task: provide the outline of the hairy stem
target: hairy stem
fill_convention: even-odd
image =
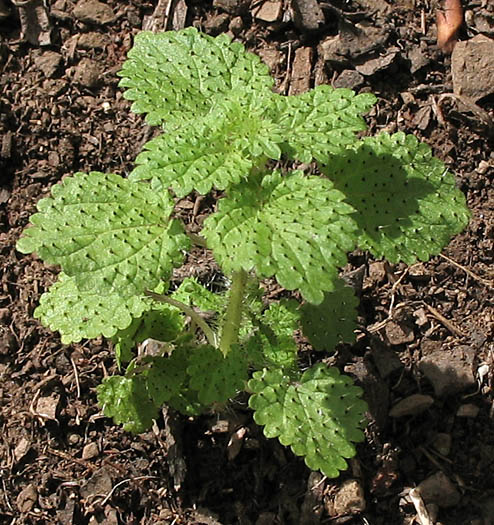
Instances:
[[[229,301],[221,335],[221,339],[219,348],[225,356],[229,353],[232,345],[236,343],[238,339],[245,288],[247,280],[247,273],[242,270],[233,273],[232,280],[232,284],[230,292]]]
[[[216,348],[217,346],[217,336],[211,328],[201,316],[200,314],[196,312],[193,308],[180,301],[174,299],[151,291],[146,291],[145,294],[157,301],[165,303],[175,307],[179,309],[192,319],[203,332],[207,339],[209,344]]]

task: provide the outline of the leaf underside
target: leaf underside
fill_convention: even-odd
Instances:
[[[259,424],[264,426],[264,434],[269,438],[278,437],[282,444],[290,447],[296,455],[303,456],[308,467],[313,470],[319,470],[328,477],[337,477],[340,471],[348,468],[345,459],[355,456],[354,443],[363,440],[364,436],[361,430],[363,414],[367,409],[366,403],[360,399],[362,390],[354,385],[349,377],[340,375],[338,370],[320,363],[303,373],[298,381],[294,381],[280,370],[267,370],[255,372],[248,384],[254,394],[250,397],[249,405],[254,411],[254,420]]]
[[[317,304],[323,300],[323,292],[333,289],[338,267],[346,263],[346,253],[354,247],[355,224],[349,215],[354,210],[343,202],[343,195],[334,189],[329,180],[314,176],[304,176],[301,172],[295,171],[285,178],[278,172],[265,176],[260,185],[254,181],[232,189],[228,197],[220,200],[217,212],[206,219],[203,233],[218,262],[226,273],[243,269],[247,271],[255,269],[259,277],[275,276],[280,285],[289,290],[299,289],[307,301]]]
[[[355,208],[359,235],[358,244],[361,249],[368,249],[376,258],[384,257],[394,264],[400,260],[412,265],[418,259],[424,261],[439,253],[454,235],[462,231],[468,223],[470,215],[465,203],[465,197],[455,186],[455,179],[440,160],[433,157],[429,146],[420,142],[413,136],[399,132],[393,135],[382,133],[375,137],[366,137],[359,144],[349,147],[343,154],[333,157],[327,165],[322,167],[322,172],[334,182],[336,188],[346,195],[346,201]]]
[[[146,120],[153,126],[167,121],[169,129],[195,118],[206,115],[217,102],[223,100],[231,93],[243,94],[246,98],[253,94],[270,90],[274,83],[267,66],[254,54],[246,52],[244,47],[238,43],[232,43],[230,38],[223,34],[214,38],[199,32],[194,28],[188,28],[183,30],[160,33],[142,32],[138,34],[119,75],[123,77],[119,85],[127,89],[124,95],[127,99],[133,101],[132,110],[136,113],[147,113]]]
[[[52,197],[39,200],[38,212],[31,217],[32,227],[26,229],[17,246],[22,253],[35,252],[49,264],[60,264],[64,273],[74,277],[78,288],[82,291],[97,293],[117,293],[124,298],[142,293],[145,289],[153,289],[161,280],[169,277],[174,266],[179,266],[183,260],[183,251],[189,247],[189,241],[178,221],[169,220],[174,204],[168,194],[153,192],[147,185],[134,183],[117,175],[92,172],[88,175],[79,173],[67,178],[52,188]]]
[[[323,302],[318,305],[307,303],[301,307],[301,319],[302,331],[313,347],[317,350],[333,351],[336,345],[341,342],[351,343],[355,341],[355,335],[358,300],[352,288],[346,285],[343,280],[339,279],[335,282],[335,290],[325,293]]]

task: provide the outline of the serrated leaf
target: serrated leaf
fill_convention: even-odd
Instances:
[[[298,311],[299,303],[294,300],[282,300],[277,303],[272,303],[259,319],[254,319],[254,325],[257,329],[257,333],[248,340],[246,347],[250,361],[258,368],[269,367],[278,367],[289,368],[295,366],[298,348],[294,338],[294,332],[297,328],[300,315]]]
[[[16,247],[24,253],[36,251],[43,260],[51,264],[60,264],[65,274],[74,277],[78,288],[83,291],[108,294],[117,293],[123,297],[129,297],[155,287],[160,280],[168,277],[174,267],[183,263],[183,250],[188,249],[190,243],[179,222],[170,219],[174,204],[167,193],[155,193],[145,184],[131,182],[117,175],[91,172],[88,176],[80,172],[52,187],[52,197],[39,200],[38,212],[31,217],[32,227],[26,229]]]
[[[317,306],[306,302],[301,308],[301,319],[302,331],[316,350],[322,350],[333,351],[337,343],[344,342],[350,343],[355,341],[355,335],[358,301],[353,290],[340,279],[335,282],[335,290],[325,293],[323,302]]]
[[[217,402],[221,403],[236,395],[244,387],[244,383],[247,379],[247,360],[239,346],[234,346],[225,358],[220,350],[208,345],[204,345],[191,350],[187,371],[190,376],[190,387],[198,392],[198,399],[202,404],[207,405]]]
[[[153,339],[162,342],[169,342],[174,340],[184,329],[184,321],[183,316],[179,310],[167,304],[149,301],[147,311],[145,311],[139,319],[135,319],[127,329],[119,331],[112,338],[118,366],[123,362],[128,362],[134,357],[131,351],[136,345],[143,342],[148,339]]]
[[[280,126],[287,138],[282,147],[283,151],[291,158],[305,162],[311,162],[314,158],[321,162],[327,161],[330,156],[344,150],[347,145],[357,142],[356,133],[366,129],[366,125],[361,115],[367,112],[376,103],[376,97],[369,93],[357,95],[351,90],[342,88],[336,89],[326,85],[321,85],[303,94],[285,97],[277,96],[278,116],[275,120]]]
[[[188,363],[187,356],[179,349],[175,349],[169,357],[164,357],[158,356],[150,359],[151,366],[146,375],[146,383],[149,395],[157,406],[161,406],[162,404],[167,402],[172,398],[180,395],[183,390],[187,377],[187,367]]]
[[[187,277],[182,282],[178,288],[172,294],[172,298],[182,302],[190,306],[195,306],[204,312],[209,311],[220,313],[225,309],[227,302],[227,296],[223,293],[213,293],[198,282],[195,278]]]
[[[243,269],[248,272],[254,267],[259,277],[275,276],[280,285],[289,290],[299,289],[306,300],[317,304],[323,300],[323,292],[333,290],[333,283],[337,276],[337,268],[346,264],[346,253],[354,248],[356,225],[349,215],[354,210],[343,202],[344,195],[335,189],[329,180],[314,176],[305,176],[300,172],[296,171],[283,178],[278,172],[265,176],[261,184],[251,181],[233,189],[228,197],[220,200],[217,212],[206,219],[203,233],[218,262],[226,273]]]
[[[284,140],[277,125],[273,124],[266,114],[272,104],[272,96],[258,96],[245,100],[235,97],[220,102],[207,116],[189,121],[185,127],[170,131],[153,139],[144,146],[145,150],[136,159],[137,166],[130,175],[131,180],[159,179],[165,188],[171,187],[178,197],[183,197],[195,190],[201,194],[207,194],[213,187],[222,190],[246,178],[259,157],[266,156],[279,159],[281,150],[278,144]]]
[[[140,433],[146,431],[151,427],[153,419],[157,418],[158,412],[158,408],[149,398],[145,384],[142,378],[137,376],[131,378],[120,376],[112,376],[104,379],[102,383],[97,387],[97,392],[98,402],[102,408],[105,416],[112,417],[115,423],[123,425],[124,430],[135,433]]]
[[[271,90],[274,82],[269,73],[268,67],[262,63],[259,57],[246,51],[240,43],[232,43],[228,36],[222,35],[215,38],[198,32],[195,28],[190,27],[179,31],[158,33],[142,32],[138,34],[119,75],[123,77],[119,85],[128,89],[123,96],[133,101],[132,110],[137,113],[147,113],[146,119],[151,126],[167,121],[170,127],[178,125],[204,115],[217,103],[233,92],[249,97],[253,93]]]
[[[79,341],[84,338],[90,339],[101,336],[113,337],[119,330],[123,330],[130,326],[134,318],[139,317],[149,306],[149,300],[138,296],[124,298],[117,294],[101,294],[91,291],[83,292],[78,289],[73,278],[69,277],[62,273],[55,284],[41,296],[39,305],[34,312],[34,316],[40,320],[42,324],[54,331],[60,332],[62,343],[67,344]]]
[[[254,411],[254,420],[259,424],[264,426],[264,433],[268,438],[277,437],[282,444],[290,447],[296,455],[303,456],[308,467],[313,470],[319,470],[328,477],[337,477],[340,471],[347,468],[346,458],[352,458],[355,454],[354,442],[362,441],[364,436],[361,430],[362,419],[368,405],[360,399],[363,390],[353,385],[349,377],[341,375],[336,368],[329,368],[320,363],[303,373],[298,381],[294,381],[280,370],[270,370],[266,369],[254,373],[247,386],[255,393],[250,397],[249,405]]]
[[[418,259],[424,261],[439,253],[452,236],[462,231],[469,221],[470,214],[466,206],[464,195],[455,187],[455,179],[440,160],[432,156],[429,146],[420,142],[413,136],[399,132],[393,135],[382,133],[376,137],[367,137],[358,145],[353,146],[340,155],[334,157],[322,170],[347,197],[347,201],[357,210],[355,217],[359,227],[360,234],[358,242],[360,248],[369,250],[375,257],[384,257],[394,264],[401,260],[411,265]]]

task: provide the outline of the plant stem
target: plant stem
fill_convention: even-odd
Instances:
[[[174,299],[151,291],[146,291],[144,294],[160,302],[166,303],[179,309],[191,318],[203,332],[207,339],[209,344],[216,348],[218,346],[217,341],[217,337],[215,333],[201,316],[200,314],[196,312],[193,308],[180,301]]]
[[[225,356],[230,352],[231,346],[237,342],[241,320],[242,306],[244,298],[244,293],[247,280],[247,273],[243,270],[233,273],[232,279],[232,283],[226,315],[221,334],[220,349]]]

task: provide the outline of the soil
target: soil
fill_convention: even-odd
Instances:
[[[425,140],[456,175],[458,187],[465,193],[473,217],[469,225],[438,257],[410,268],[374,261],[366,253],[354,252],[344,273],[363,277],[358,344],[341,348],[331,359],[363,385],[370,408],[370,423],[356,457],[338,479],[324,479],[276,441],[265,439],[240,398],[222,412],[192,419],[165,412],[150,432],[133,437],[101,415],[94,391],[104,375],[116,371],[111,349],[103,339],[67,346],[32,317],[39,298],[56,278],[57,269],[16,251],[15,244],[39,201],[62,176],[78,171],[130,172],[136,154],[152,132],[123,98],[116,76],[135,35],[158,6],[156,0],[108,0],[99,20],[84,17],[69,0],[0,3],[0,274],[0,427],[0,523],[51,524],[293,524],[334,523],[388,525],[418,523],[418,512],[409,491],[426,480],[435,485],[427,511],[432,523],[482,525],[494,524],[493,284],[494,206],[493,94],[488,90],[466,106],[447,94],[453,91],[450,56],[436,47],[435,3],[427,0],[293,1],[292,6],[308,5],[310,11],[291,9],[288,1],[159,1],[163,17],[150,19],[168,29],[194,25],[211,34],[228,31],[269,64],[280,92],[293,94],[323,82],[375,93],[380,101],[367,118],[370,133],[401,130]],[[479,33],[493,37],[492,7],[487,0],[464,2],[466,17],[458,38],[466,42]],[[188,271],[206,280],[218,277],[212,259],[199,253],[189,262]],[[347,54],[328,58],[322,44],[340,36]],[[210,201],[185,202],[183,209],[207,211]],[[395,404],[406,399],[411,408]]]

